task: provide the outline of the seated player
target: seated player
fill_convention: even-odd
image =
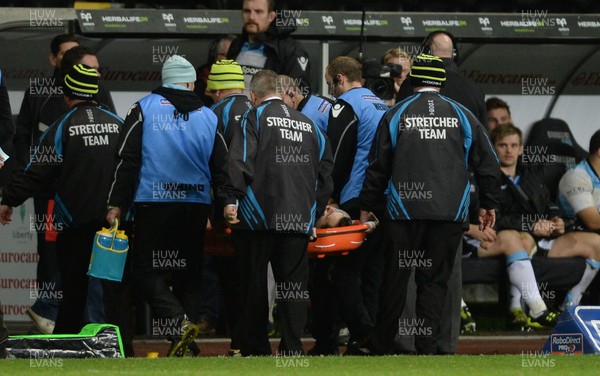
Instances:
[[[567,218],[574,220],[575,224],[574,229],[599,233],[600,229],[600,179],[598,173],[600,169],[600,131],[596,131],[590,139],[589,152],[588,158],[583,160],[573,169],[566,172],[559,182],[559,206]],[[587,258],[584,274],[579,284],[572,288],[567,296],[563,305],[578,305],[584,292],[600,270],[599,243],[594,243],[595,247],[577,255]],[[593,238],[596,242],[600,241],[600,235],[592,234],[587,234],[588,237]],[[584,233],[574,233],[583,235]]]
[[[518,162],[523,150],[522,134],[519,129],[509,124],[503,124],[492,131],[492,141],[498,155],[503,173],[502,198],[500,205],[501,214],[497,222],[498,238],[504,233],[512,233],[513,241],[519,240],[523,247],[506,258],[515,262],[523,260],[530,265],[527,259],[536,250],[546,257],[586,257],[594,266],[597,273],[600,257],[600,235],[589,232],[566,232],[564,221],[553,208],[546,185],[539,168],[525,166]],[[581,292],[586,290],[592,280],[584,274],[582,280],[568,292],[566,304],[578,304],[581,297]],[[496,247],[483,241],[482,247],[491,255],[507,252],[507,245],[501,244]],[[535,281],[528,277],[524,282],[528,286],[536,286]],[[535,316],[542,307],[530,312],[534,320],[541,323]],[[548,319],[552,316],[548,310]],[[528,158],[525,160],[533,160],[536,158]],[[522,295],[526,301],[528,296]],[[549,324],[553,321],[545,319]],[[513,247],[519,246],[516,242]]]

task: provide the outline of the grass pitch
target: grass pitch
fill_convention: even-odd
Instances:
[[[576,356],[552,356],[530,353],[520,355],[454,356],[400,356],[378,357],[288,357],[226,358],[224,357],[172,358],[147,359],[143,358],[121,359],[36,359],[0,360],[0,375],[58,375],[62,376],[77,375],[167,375],[171,376],[182,375],[330,375],[338,376],[347,375],[416,375],[420,376],[437,375],[562,375],[600,375],[600,358],[594,355]]]

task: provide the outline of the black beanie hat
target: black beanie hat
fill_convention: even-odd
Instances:
[[[76,64],[68,71],[64,78],[64,94],[72,98],[87,100],[95,99],[98,92],[98,81],[99,77],[97,71],[93,68],[84,64]]]
[[[410,79],[411,85],[415,87],[426,86],[443,87],[446,79],[446,73],[443,62],[440,58],[432,55],[420,54],[413,61],[410,73]]]

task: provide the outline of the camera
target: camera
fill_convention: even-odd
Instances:
[[[363,77],[365,81],[364,87],[369,89],[378,97],[383,100],[393,99],[395,96],[394,81],[393,79],[401,76],[402,70],[402,66],[397,64],[387,64],[383,65],[373,58],[368,58],[363,60],[362,65]]]

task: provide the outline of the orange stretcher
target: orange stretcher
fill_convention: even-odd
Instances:
[[[369,225],[360,223],[359,221],[355,220],[353,225],[340,227],[320,229],[316,229],[317,237],[316,241],[309,242],[308,251],[310,257],[322,258],[333,255],[346,255],[351,251],[360,247],[366,238],[366,231],[370,229]]]
[[[360,247],[366,238],[366,231],[370,229],[370,225],[362,224],[358,221],[354,221],[354,225],[332,228],[320,229],[316,229],[317,237],[315,241],[309,242],[308,247],[309,257],[318,258],[335,255],[346,255],[351,251]],[[234,251],[233,246],[229,238],[231,230],[228,228],[223,231],[207,230],[205,234],[205,241],[204,254],[216,256],[234,256]]]

